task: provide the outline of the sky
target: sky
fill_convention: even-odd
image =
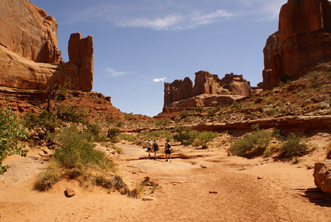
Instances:
[[[93,91],[98,92],[111,97],[112,104],[123,112],[143,115],[154,116],[161,112],[164,104],[164,83],[170,83],[177,79],[188,77],[194,82],[195,73],[201,70],[205,70],[222,78],[228,73],[240,74],[254,86],[262,82],[263,58],[263,51],[267,38],[278,30],[279,10],[288,0],[139,0],[37,0],[29,0],[35,5],[43,9],[58,22],[58,44],[64,61],[68,62],[68,41],[72,33],[81,32],[83,37],[92,36],[94,48],[94,64]]]

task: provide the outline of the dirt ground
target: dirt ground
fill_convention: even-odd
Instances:
[[[147,158],[146,150],[138,146],[127,144],[116,144],[123,149],[124,154],[116,158],[119,174],[130,187],[134,187],[147,176],[160,185],[155,189],[147,186],[143,196],[154,197],[154,201],[143,201],[142,198],[134,199],[123,196],[116,192],[108,194],[106,190],[97,187],[89,189],[82,189],[77,182],[69,181],[62,181],[58,183],[48,192],[39,192],[32,189],[38,175],[48,164],[42,160],[40,151],[30,151],[27,157],[11,156],[3,163],[9,165],[10,169],[0,179],[0,221],[4,222],[75,221],[207,221],[331,221],[331,202],[329,198],[317,190],[313,178],[313,169],[308,169],[317,161],[324,160],[326,145],[330,143],[330,135],[321,134],[311,138],[312,143],[316,148],[313,153],[303,158],[299,163],[294,165],[288,162],[275,162],[270,158],[264,158],[246,159],[227,155],[226,148],[216,145],[206,150],[187,148],[180,146],[173,146],[174,152],[172,162],[165,162],[163,152],[156,161]],[[76,191],[76,196],[69,198],[65,197],[64,190],[69,187]]]

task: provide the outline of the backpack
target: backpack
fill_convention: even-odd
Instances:
[[[166,148],[167,150],[171,150],[171,145],[169,141],[166,146]]]
[[[157,150],[158,149],[158,145],[155,141],[155,143],[153,143],[153,148]]]

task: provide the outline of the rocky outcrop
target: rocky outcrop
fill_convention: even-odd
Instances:
[[[330,160],[326,160],[322,162],[315,163],[314,170],[314,175],[313,173],[315,185],[326,194],[331,195],[331,162]]]
[[[325,116],[300,116],[292,117],[294,116],[289,116],[274,118],[264,118],[252,120],[248,120],[228,121],[221,123],[203,123],[196,125],[191,126],[192,130],[203,131],[210,131],[235,133],[244,133],[252,131],[252,127],[255,125],[258,125],[260,129],[265,129],[276,128],[281,130],[282,134],[287,134],[295,132],[300,134],[309,135],[313,135],[318,132],[322,132],[329,133],[331,129],[331,118],[330,114]]]
[[[19,0],[11,1],[5,0],[0,2],[1,13],[0,16],[0,44],[20,56],[37,62],[54,63],[58,63],[62,61],[61,53],[58,48],[56,32],[57,32],[58,25],[56,21],[53,17],[47,15],[45,11],[26,0]]]
[[[264,89],[271,89],[279,84],[280,81],[288,79],[294,80],[299,78],[321,62],[331,60],[331,3],[327,0],[288,0],[288,2],[282,6],[279,18],[279,30],[268,38],[264,51],[265,68],[263,71],[263,85]]]
[[[92,36],[88,36],[88,37],[82,39],[81,37],[81,33],[73,33],[75,34],[71,34],[68,46],[68,50],[70,63],[71,63],[75,64],[78,68],[79,81],[80,86],[84,91],[88,91],[92,90],[93,80],[93,70],[94,66],[93,55],[93,40]]]
[[[211,107],[226,104],[231,104],[237,99],[251,95],[250,83],[245,80],[242,75],[226,74],[223,79],[219,79],[217,75],[212,74],[206,71],[200,71],[195,74],[195,82],[194,87],[191,80],[187,77],[183,80],[176,80],[172,83],[164,83],[164,111],[166,112],[172,110],[199,107]]]
[[[76,90],[91,91],[93,83],[93,40],[91,36],[82,39],[80,33],[76,33],[71,36],[68,49],[70,61],[64,64],[61,57],[61,53],[58,49],[56,33],[57,29],[57,23],[53,17],[47,15],[45,11],[32,4],[26,0],[18,0],[16,1],[1,1],[0,28],[0,86],[20,89],[39,90],[43,90],[49,87],[55,87],[61,85]]]

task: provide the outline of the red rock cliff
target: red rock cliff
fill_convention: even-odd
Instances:
[[[23,89],[41,90],[45,89],[49,86],[64,85],[69,83],[68,88],[85,91],[91,91],[93,83],[93,40],[91,36],[82,39],[80,33],[75,33],[70,37],[68,50],[70,60],[67,64],[62,62],[61,53],[58,49],[56,32],[57,28],[57,23],[53,17],[47,15],[45,11],[35,6],[26,0],[19,0],[11,1],[5,0],[0,2],[0,86]]]
[[[282,6],[279,18],[279,30],[268,38],[264,51],[265,67],[263,74],[263,88],[266,90],[277,86],[282,78],[287,78],[294,80],[302,76],[308,71],[322,61],[327,61],[331,60],[331,3],[327,0],[288,0],[288,2]]]
[[[62,60],[61,53],[58,48],[56,32],[57,32],[58,25],[54,18],[48,15],[45,11],[26,0],[17,0],[13,1],[3,0],[0,3],[1,14],[0,15],[0,44],[16,54],[37,62],[58,63]]]

